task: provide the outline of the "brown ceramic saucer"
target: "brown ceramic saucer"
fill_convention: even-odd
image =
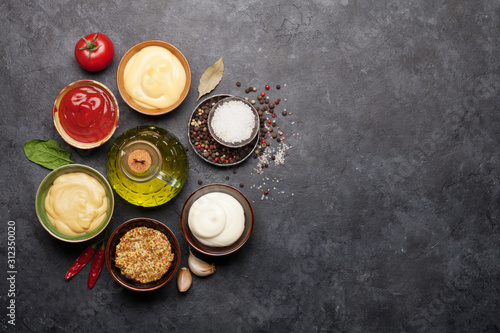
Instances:
[[[224,184],[211,184],[202,187],[193,192],[185,201],[180,214],[180,225],[183,234],[190,246],[194,248],[201,253],[212,256],[222,256],[238,251],[248,240],[252,233],[254,225],[254,215],[252,207],[248,199],[239,191],[235,188]],[[245,227],[243,233],[237,241],[230,246],[222,247],[213,247],[204,245],[197,240],[189,229],[188,220],[189,210],[192,205],[199,197],[211,192],[220,192],[228,194],[234,197],[243,207],[245,218]]]

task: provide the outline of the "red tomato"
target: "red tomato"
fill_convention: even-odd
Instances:
[[[89,71],[94,72],[99,71],[107,67],[111,62],[114,56],[114,47],[112,42],[109,37],[101,33],[93,33],[81,38],[77,43],[75,47],[75,57],[80,66]]]

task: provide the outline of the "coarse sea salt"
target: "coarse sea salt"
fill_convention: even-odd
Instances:
[[[220,139],[228,143],[238,143],[246,140],[250,138],[256,125],[255,115],[251,108],[243,102],[237,101],[227,101],[216,108],[214,111],[213,117],[211,121],[211,125],[214,135]]]

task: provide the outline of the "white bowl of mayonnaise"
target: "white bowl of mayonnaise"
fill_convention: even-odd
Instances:
[[[179,49],[169,43],[159,40],[148,40],[136,44],[125,53],[119,64],[117,72],[117,83],[120,94],[126,103],[133,109],[141,113],[149,115],[162,115],[175,109],[185,100],[191,85],[191,72],[189,64],[186,58]]]
[[[190,245],[198,251],[205,254],[213,256],[223,256],[234,252],[241,248],[249,239],[254,227],[254,215],[252,207],[247,198],[239,191],[235,188],[224,184],[211,184],[202,187],[193,192],[187,199],[182,208],[180,216],[180,222],[182,233]]]
[[[110,185],[103,175],[93,168],[79,164],[70,164],[58,168],[49,173],[42,181],[38,189],[36,197],[36,213],[41,224],[53,237],[66,242],[84,242],[97,236],[107,227],[113,214],[114,206],[114,196]]]

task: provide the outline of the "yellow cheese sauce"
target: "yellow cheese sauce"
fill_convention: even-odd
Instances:
[[[194,202],[190,209],[188,216],[188,225],[195,238],[203,244],[208,246],[219,247],[229,246],[238,240],[241,236],[244,230],[245,224],[245,219],[243,207],[235,198],[228,194],[219,192],[214,192],[203,195]]]
[[[168,107],[174,104],[180,97],[186,83],[186,72],[179,59],[167,49],[159,46],[149,46],[144,48],[133,56],[127,63],[124,70],[124,86],[127,93],[135,102],[143,107],[150,109],[160,109]]]
[[[62,175],[55,180],[47,195],[45,202],[45,206],[48,217],[51,223],[62,233],[70,235],[78,235],[90,232],[97,228],[105,218],[109,203],[104,187],[93,177],[85,173],[77,172]]]

